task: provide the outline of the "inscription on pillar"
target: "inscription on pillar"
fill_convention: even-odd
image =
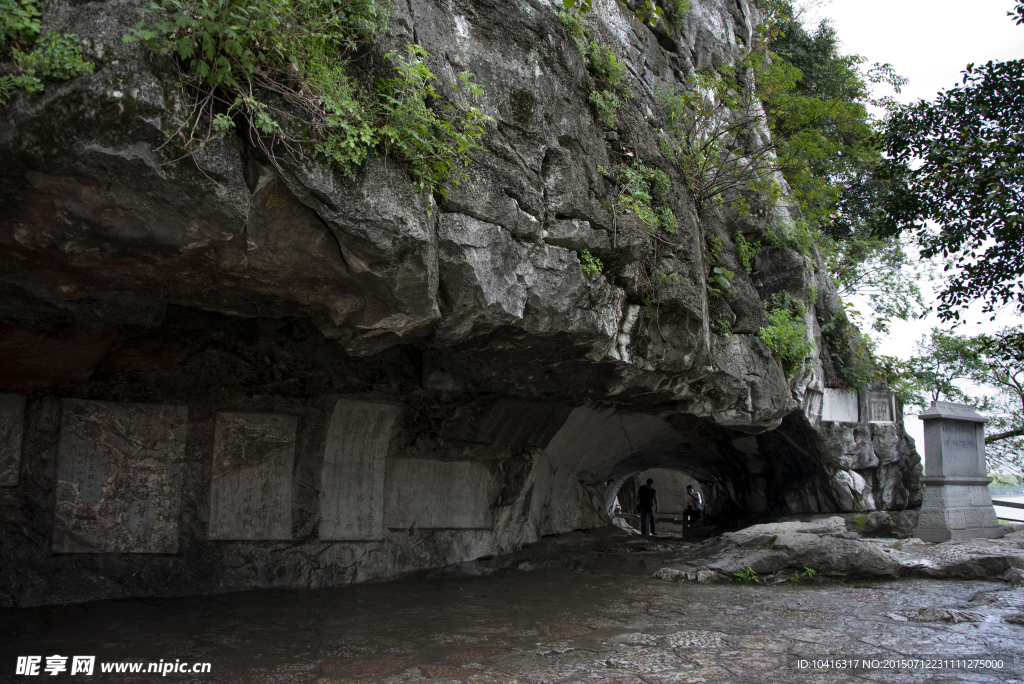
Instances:
[[[919,416],[924,421],[926,461],[926,476],[921,480],[925,485],[924,497],[918,525],[913,534],[926,541],[939,542],[957,538],[1000,537],[1003,531],[998,524],[987,487],[989,482],[984,451],[984,427],[985,419],[968,406],[946,402],[933,402],[932,406]]]
[[[948,421],[941,424],[942,442],[944,449],[950,449],[958,451],[966,451],[977,454],[977,436],[975,424],[962,421]]]
[[[72,400],[63,400],[59,438],[53,551],[60,553],[176,553],[178,548],[178,515],[180,503],[181,469],[187,430],[187,407],[181,406]]]

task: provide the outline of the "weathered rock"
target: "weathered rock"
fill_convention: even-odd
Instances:
[[[940,544],[929,544],[916,539],[907,540],[864,538],[855,530],[864,526],[837,516],[808,521],[789,521],[757,525],[724,535],[691,554],[685,567],[664,567],[654,575],[661,580],[695,581],[699,572],[712,572],[725,577],[754,580],[772,575],[778,581],[809,579],[816,576],[842,578],[920,576],[940,578],[987,579],[1015,582],[1024,566],[1024,532],[1011,533],[1001,540],[984,539],[956,540]],[[919,619],[953,619],[940,616]]]
[[[763,240],[770,223],[793,221],[782,203],[754,216],[727,209],[697,213],[682,177],[657,149],[658,91],[681,85],[693,72],[734,64],[754,39],[757,11],[749,1],[700,0],[677,25],[650,30],[611,0],[595,0],[587,25],[625,62],[631,98],[615,134],[600,127],[588,102],[593,79],[550,3],[416,0],[395,5],[391,36],[366,51],[367,68],[385,70],[384,54],[414,41],[426,47],[442,93],[459,71],[472,70],[484,91],[479,105],[495,119],[465,180],[444,198],[419,196],[402,165],[375,155],[348,179],[312,153],[271,159],[244,133],[214,141],[191,157],[169,141],[189,111],[172,62],[120,37],[142,17],[136,3],[48,3],[43,29],[77,33],[96,72],[16,99],[0,113],[0,399],[0,583],[10,604],[223,591],[255,586],[318,586],[374,579],[510,551],[541,536],[604,524],[621,482],[652,466],[683,470],[701,482],[711,516],[868,511],[919,506],[919,458],[899,423],[831,424],[819,414],[826,387],[838,386],[817,325],[839,309],[832,281],[805,256],[787,247],[762,250],[748,275],[734,254],[736,233]],[[615,209],[618,190],[598,171],[636,160],[663,170],[674,180],[666,201],[678,218],[679,232],[651,238],[636,216]],[[818,352],[790,379],[756,333],[764,321],[763,300],[780,291],[805,300],[812,285],[821,291],[807,318]],[[737,273],[731,292],[715,298],[707,288],[710,241],[722,243],[721,263]],[[765,568],[793,557],[809,541],[795,533],[763,558]],[[837,572],[854,571],[824,543],[809,549]],[[87,420],[92,439],[76,439],[75,422],[99,406],[111,420]],[[578,256],[584,249],[603,261],[604,272],[585,276]],[[101,461],[114,469],[102,483],[82,470]],[[890,566],[875,551],[862,552],[884,574]],[[155,553],[140,570],[131,553]],[[136,462],[126,444],[144,445]]]

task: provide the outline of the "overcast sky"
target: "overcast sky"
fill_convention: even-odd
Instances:
[[[816,25],[821,18],[830,18],[842,43],[843,52],[863,55],[869,63],[890,62],[897,72],[910,79],[899,100],[932,99],[938,91],[958,84],[963,68],[969,63],[1024,58],[1024,26],[1018,26],[1006,15],[1016,4],[1011,0],[973,0],[969,2],[943,0],[812,0],[805,11],[805,24]]]
[[[877,62],[892,64],[896,72],[910,80],[897,97],[900,101],[932,100],[939,91],[960,83],[962,69],[969,63],[981,64],[991,60],[1024,59],[1024,26],[1017,26],[1007,14],[1017,4],[1012,0],[973,0],[968,3],[949,0],[809,0],[796,3],[805,7],[803,21],[810,30],[823,18],[830,18],[840,40],[842,54],[859,54],[867,60],[867,65]],[[913,354],[915,341],[939,322],[933,316],[923,321],[895,322],[889,337],[879,340],[878,352],[904,358]],[[1019,317],[1006,310],[994,324],[988,322],[988,315],[980,315],[980,305],[968,317],[969,323],[958,330],[965,334],[976,334],[1019,322]],[[907,431],[917,440],[918,452],[923,454],[923,432],[920,421],[914,416],[906,420]]]

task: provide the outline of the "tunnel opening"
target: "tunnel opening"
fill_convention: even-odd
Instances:
[[[657,493],[658,504],[656,520],[656,528],[660,536],[702,538],[712,534],[744,507],[743,487],[736,484],[744,479],[740,468],[725,468],[706,457],[706,453],[692,452],[634,455],[615,466],[605,486],[604,497],[605,510],[613,524],[630,534],[639,534],[638,491],[650,478]],[[700,495],[704,508],[699,514],[693,512],[688,516],[687,486],[692,486]]]

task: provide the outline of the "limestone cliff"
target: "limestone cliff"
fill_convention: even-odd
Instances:
[[[415,41],[430,51],[434,72],[449,78],[468,68],[484,90],[482,108],[495,119],[468,180],[437,204],[416,194],[402,166],[373,157],[350,181],[313,156],[268,160],[239,137],[225,138],[190,158],[166,142],[184,107],[172,63],[120,38],[141,17],[140,2],[52,0],[43,27],[78,35],[96,72],[17,99],[2,112],[0,214],[0,517],[0,605],[140,594],[198,593],[258,586],[317,586],[366,580],[501,553],[543,535],[602,524],[619,482],[648,467],[680,468],[702,483],[714,515],[892,509],[918,505],[919,460],[896,407],[868,422],[871,396],[843,393],[831,368],[818,326],[839,308],[834,285],[812,259],[784,246],[762,250],[748,275],[736,259],[736,234],[755,240],[786,215],[783,206],[756,218],[721,208],[698,214],[684,181],[657,151],[658,91],[696,72],[733,63],[753,42],[757,11],[747,0],[696,0],[678,25],[651,30],[615,1],[594,0],[589,29],[626,61],[632,97],[621,109],[616,133],[603,129],[589,104],[587,66],[548,1],[412,0],[395,3],[392,34],[365,56],[371,70],[384,64],[383,54]],[[636,217],[613,209],[614,189],[598,169],[633,158],[669,173],[679,230],[654,246]],[[766,322],[762,302],[780,291],[806,303],[816,354],[790,379],[756,333]],[[719,260],[736,273],[728,297],[709,295],[709,241],[723,245]],[[637,274],[650,262],[667,277],[655,306],[644,307]],[[583,249],[604,261],[604,273],[585,275],[579,260]],[[716,333],[715,319],[725,319],[732,332]]]

